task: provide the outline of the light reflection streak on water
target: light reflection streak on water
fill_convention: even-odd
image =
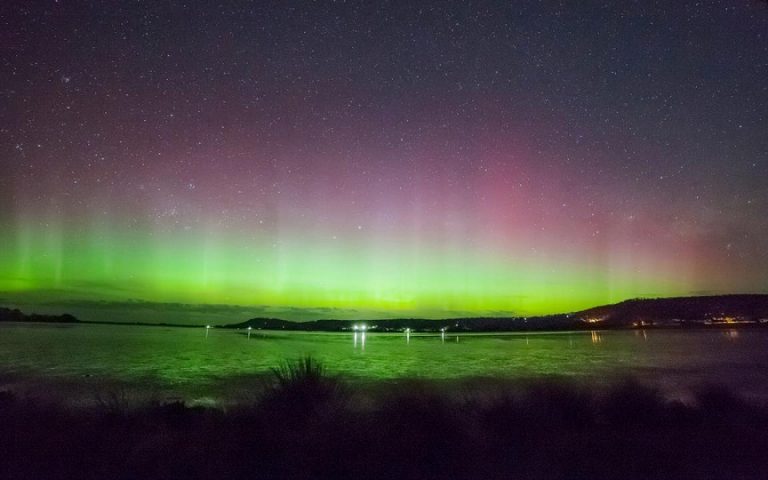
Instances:
[[[359,345],[361,351],[365,351],[366,341],[366,332],[367,331],[363,330],[359,332],[356,330],[353,334],[353,349],[357,349]]]

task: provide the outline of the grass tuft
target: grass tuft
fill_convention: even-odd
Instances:
[[[301,421],[313,416],[321,416],[326,412],[345,407],[349,396],[349,392],[345,384],[337,377],[328,373],[324,365],[309,355],[296,360],[286,361],[272,369],[272,380],[258,406],[274,414],[285,414],[297,421]]]
[[[278,366],[271,369],[274,379],[279,387],[288,388],[303,384],[319,384],[325,382],[328,378],[324,365],[310,356],[305,356],[293,361],[285,361]]]

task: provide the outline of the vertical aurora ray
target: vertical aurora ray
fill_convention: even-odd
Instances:
[[[421,312],[428,316],[501,312],[536,313],[562,311],[635,296],[651,290],[677,294],[675,281],[664,282],[661,268],[639,276],[632,265],[595,263],[583,248],[574,254],[562,246],[514,247],[505,252],[478,247],[470,238],[445,241],[445,229],[433,235],[414,236],[412,232],[367,232],[351,227],[348,240],[318,229],[310,236],[311,227],[298,225],[287,229],[281,238],[268,231],[264,236],[213,232],[194,235],[188,231],[142,232],[122,230],[118,227],[69,232],[65,229],[25,228],[3,257],[3,291],[49,291],[74,298],[137,299],[159,302],[207,303],[296,307],[326,307],[399,312]],[[585,262],[573,258],[583,254]]]

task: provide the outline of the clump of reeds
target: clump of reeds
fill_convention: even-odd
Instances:
[[[328,409],[343,407],[349,396],[349,392],[343,381],[336,376],[329,373],[323,364],[310,356],[305,356],[293,361],[288,360],[273,368],[271,378],[259,403],[261,407],[276,413],[290,413],[293,418],[303,418],[309,415],[317,415]]]
[[[324,383],[328,376],[326,369],[324,365],[310,356],[305,356],[293,361],[286,360],[276,367],[271,368],[274,378],[279,387],[284,388],[300,385],[305,385],[310,384],[314,385]]]

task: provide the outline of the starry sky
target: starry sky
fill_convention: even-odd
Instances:
[[[285,318],[404,316],[522,315],[563,312],[636,297],[768,291],[768,5],[758,1],[685,1],[258,2],[11,1],[0,6],[0,300],[5,304],[105,306],[128,310],[138,305],[161,316],[169,309],[220,310],[243,308]]]

